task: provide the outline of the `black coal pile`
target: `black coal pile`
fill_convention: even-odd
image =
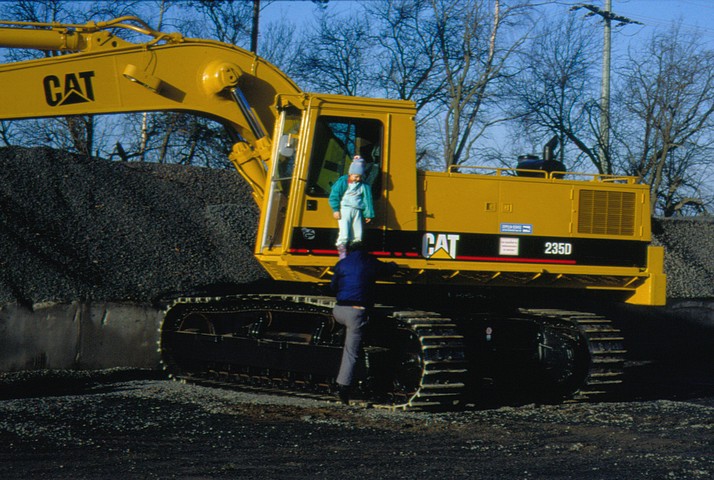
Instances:
[[[0,304],[14,302],[31,304],[48,301],[101,300],[151,301],[165,294],[191,291],[215,284],[239,285],[268,278],[252,254],[258,213],[248,187],[237,172],[185,166],[110,161],[83,157],[45,148],[0,148]]]
[[[665,272],[667,276],[667,294],[669,298],[714,298],[714,217],[688,217],[686,218],[655,218],[652,225],[653,231],[654,243],[665,247]]]

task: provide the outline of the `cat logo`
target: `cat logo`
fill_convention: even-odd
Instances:
[[[52,107],[73,104],[86,103],[94,100],[94,94],[92,80],[95,74],[92,70],[83,72],[66,74],[63,79],[55,75],[48,75],[43,80],[44,91],[47,104]]]
[[[422,240],[422,256],[426,258],[441,259],[455,259],[457,254],[457,243],[461,236],[457,234],[443,234],[425,233]]]
[[[302,228],[301,230],[303,237],[307,240],[314,240],[316,236],[316,233],[314,229],[308,228]]]

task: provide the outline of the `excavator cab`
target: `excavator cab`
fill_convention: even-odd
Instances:
[[[277,278],[311,281],[325,281],[325,272],[337,261],[337,229],[328,200],[331,188],[340,176],[346,175],[354,155],[361,155],[366,164],[365,182],[371,187],[376,216],[366,229],[365,242],[371,251],[383,251],[384,232],[389,229],[402,229],[415,226],[416,180],[414,143],[412,134],[414,113],[410,103],[324,95],[297,96],[285,95],[278,98],[277,103],[280,114],[275,126],[273,151],[263,203],[256,252],[259,261]],[[397,214],[395,205],[407,205],[411,215]]]

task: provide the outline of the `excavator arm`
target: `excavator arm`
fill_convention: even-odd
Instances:
[[[235,141],[230,157],[235,166],[252,187],[256,201],[261,202],[271,155],[271,137],[278,113],[274,106],[276,94],[300,94],[299,88],[277,68],[259,57],[238,47],[215,41],[186,38],[179,34],[158,32],[136,17],[122,17],[111,21],[79,25],[14,22],[0,21],[0,47],[34,49],[61,53],[38,59],[0,65],[0,120],[62,116],[157,111],[187,112],[219,121],[232,133]],[[115,34],[120,31],[149,38],[144,43],[134,43],[123,39]]]

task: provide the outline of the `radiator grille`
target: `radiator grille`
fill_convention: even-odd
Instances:
[[[606,191],[599,190],[581,190],[579,198],[578,221],[578,233],[632,236],[634,233],[636,193],[628,192]]]

